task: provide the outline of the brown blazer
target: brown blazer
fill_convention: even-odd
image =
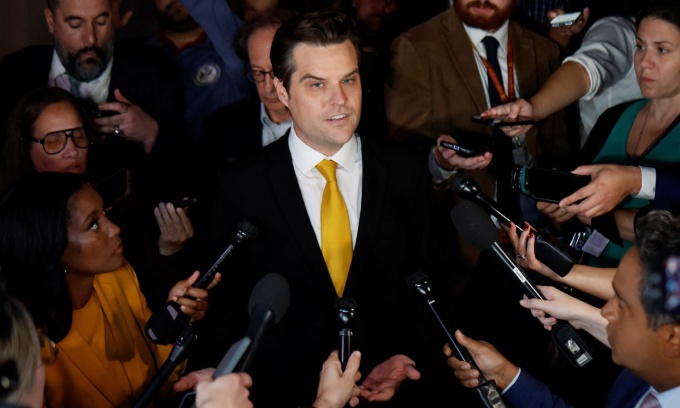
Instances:
[[[386,79],[385,90],[385,103],[391,138],[402,141],[415,138],[428,140],[432,143],[441,134],[450,134],[455,130],[459,130],[491,135],[491,128],[471,121],[471,117],[487,109],[485,86],[480,78],[472,47],[463,26],[454,9],[450,8],[422,24],[414,27],[396,38],[391,45],[391,68]],[[510,21],[509,33],[513,46],[519,94],[524,97],[528,97],[537,91],[550,75],[560,64],[559,49],[554,42]],[[555,157],[565,157],[570,153],[566,129],[562,112],[542,121],[527,134],[527,146],[536,163],[551,166]],[[495,186],[495,179],[488,169],[466,171],[479,183],[484,193],[493,198]],[[460,248],[466,253],[470,248]]]

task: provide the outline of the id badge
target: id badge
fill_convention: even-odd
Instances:
[[[522,166],[527,166],[529,162],[528,155],[527,146],[526,148],[526,143],[522,141],[522,142],[515,144],[512,152],[515,165]]]

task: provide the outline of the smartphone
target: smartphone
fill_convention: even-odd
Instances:
[[[197,203],[198,202],[198,198],[193,197],[195,198],[191,198],[174,202],[172,202],[173,206],[176,208],[183,208]]]
[[[576,23],[576,21],[581,17],[581,11],[577,12],[567,13],[559,15],[552,19],[549,23],[550,27],[556,28],[557,27],[570,26]]]
[[[503,116],[493,116],[482,118],[479,114],[472,117],[472,121],[484,124],[488,126],[494,127],[513,126],[534,124],[535,120],[532,118],[524,116],[519,116],[515,118],[511,118],[505,115]]]
[[[441,141],[439,146],[456,151],[456,153],[462,157],[468,158],[482,155],[484,152],[466,148],[457,144],[452,143],[444,141]]]
[[[520,166],[515,166],[512,175],[512,187],[521,193],[537,200],[553,203],[558,203],[563,199],[591,182],[591,177],[586,175],[578,175],[570,172],[543,168]]]
[[[119,112],[110,110],[102,110],[94,108],[92,109],[91,109],[89,113],[90,113],[91,119],[96,119],[105,117],[114,116],[119,114]]]
[[[103,204],[105,211],[109,211],[114,205],[130,195],[131,191],[130,171],[126,168],[121,168],[108,176],[96,182],[92,185],[102,198]]]

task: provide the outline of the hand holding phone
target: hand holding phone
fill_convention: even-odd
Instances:
[[[567,13],[559,15],[554,18],[549,22],[550,26],[554,28],[561,27],[570,26],[576,23],[580,17],[582,13],[581,11],[577,12]]]
[[[538,201],[542,201],[557,204],[564,198],[572,194],[581,188],[587,185],[591,180],[590,176],[579,175],[570,172],[541,168],[521,166],[515,166],[512,176],[512,187],[516,189],[523,194],[533,198]]]
[[[512,118],[506,115],[500,116],[491,116],[483,117],[480,115],[476,115],[472,117],[473,122],[474,121],[488,126],[495,127],[514,126],[531,125],[535,123],[535,120],[532,118],[524,116],[517,116],[516,118]]]
[[[456,154],[466,158],[479,156],[483,154],[484,152],[466,148],[458,144],[448,142],[444,141],[441,141],[439,146],[456,151]]]
[[[198,202],[198,198],[193,197],[195,198],[191,198],[183,200],[172,202],[173,206],[176,208],[183,208],[197,203]]]

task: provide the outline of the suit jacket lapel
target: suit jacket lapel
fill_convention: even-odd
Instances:
[[[324,287],[335,295],[335,291],[314,231],[308,216],[293,166],[292,157],[288,145],[288,131],[283,137],[273,143],[269,156],[271,164],[268,170],[268,174],[271,190],[285,222],[293,237],[299,245],[301,254],[311,266],[312,278],[317,279],[320,287]]]
[[[481,112],[487,109],[486,92],[479,78],[479,73],[474,56],[474,52],[468,36],[454,9],[450,7],[443,22],[445,33],[443,37],[452,62],[452,66],[458,73],[458,77],[468,79],[463,82],[465,87],[474,100],[477,111]]]
[[[357,238],[346,286],[345,293],[351,288],[353,283],[357,281],[369,254],[383,213],[384,199],[388,173],[386,164],[379,156],[376,150],[372,148],[369,140],[361,139],[363,174],[362,186],[361,209]]]
[[[509,34],[513,44],[515,71],[517,76],[520,95],[522,95],[529,89],[539,89],[539,79],[534,68],[537,66],[536,55],[534,51],[535,47],[533,39],[521,35],[519,28],[515,24],[511,23],[509,27]]]

